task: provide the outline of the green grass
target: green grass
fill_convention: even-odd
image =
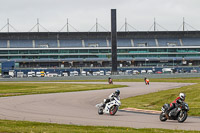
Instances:
[[[150,80],[150,82],[171,82],[186,83],[200,83],[200,78],[198,77],[192,77],[190,78],[171,78],[153,79],[149,78]],[[52,82],[107,82],[107,79],[103,80],[65,80],[51,81]],[[142,79],[113,79],[114,84],[116,82],[144,82],[144,81],[143,77]],[[46,82],[51,82],[49,81],[43,81]],[[36,82],[38,82],[37,80]]]
[[[66,92],[81,91],[92,90],[107,89],[116,88],[125,87],[125,85],[117,85],[99,84],[77,84],[53,83],[36,83],[38,84],[31,83],[11,83],[7,82],[9,83],[0,83],[0,97],[6,96],[21,95],[37,94],[54,93]]]
[[[134,133],[170,133],[174,132],[179,133],[197,133],[200,131],[190,131],[176,130],[158,129],[147,129],[149,128],[144,129],[140,129],[121,127],[114,127],[96,126],[79,126],[73,125],[55,124],[45,123],[35,122],[19,121],[1,120],[0,121],[0,132],[7,133]]]
[[[189,115],[194,116],[200,116],[200,78],[185,78],[179,79],[175,78],[177,79],[152,79],[151,83],[152,82],[172,82],[191,83],[197,83],[197,84],[174,89],[161,91],[144,95],[137,96],[124,99],[122,99],[122,104],[121,108],[125,108],[130,107],[142,109],[155,110],[160,110],[164,103],[170,103],[175,100],[176,97],[178,97],[179,93],[182,92],[186,94],[186,98],[185,102],[187,102],[188,103],[190,108]]]
[[[185,82],[190,83],[200,83],[200,78],[198,77],[193,77],[189,78],[169,78],[157,79],[153,79],[149,78],[150,80],[150,82],[172,82],[187,83]],[[107,79],[91,80],[56,80],[42,81],[42,79],[39,81],[0,81],[0,83],[3,82],[103,82],[107,83],[108,80]],[[117,82],[144,82],[144,81],[143,77],[142,79],[114,79],[113,77],[113,81],[114,83]]]

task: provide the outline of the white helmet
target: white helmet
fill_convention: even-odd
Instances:
[[[185,100],[186,95],[184,93],[180,93],[179,96],[181,100]]]

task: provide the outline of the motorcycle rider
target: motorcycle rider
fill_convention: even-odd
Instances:
[[[146,83],[146,79],[147,79],[145,75],[144,79],[145,85]]]
[[[171,103],[170,104],[170,108],[168,109],[169,115],[170,116],[171,116],[171,112],[169,112],[173,109],[178,107],[178,105],[182,103],[183,102],[184,102],[186,95],[184,93],[180,93],[179,96],[180,97],[178,97]]]
[[[108,82],[110,84],[112,84],[112,79],[109,75]]]
[[[149,80],[150,79],[146,78],[146,86],[148,84],[149,86]]]
[[[120,100],[120,95],[119,97],[120,93],[120,90],[116,90],[115,92],[110,94],[107,100],[106,98],[102,106],[104,109],[106,104],[107,103],[111,101],[114,100],[114,96],[115,97]]]

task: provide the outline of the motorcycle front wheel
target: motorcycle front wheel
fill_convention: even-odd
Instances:
[[[178,122],[182,123],[183,122],[187,119],[187,115],[188,116],[186,111],[183,111],[179,113],[178,118]]]
[[[167,119],[164,112],[161,112],[160,117],[160,121],[164,122],[164,121],[168,120]]]
[[[115,115],[118,110],[118,106],[112,106],[109,111],[110,115]]]

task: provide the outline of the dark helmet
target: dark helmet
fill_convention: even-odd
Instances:
[[[115,93],[115,94],[119,95],[120,94],[120,90],[116,90]]]

